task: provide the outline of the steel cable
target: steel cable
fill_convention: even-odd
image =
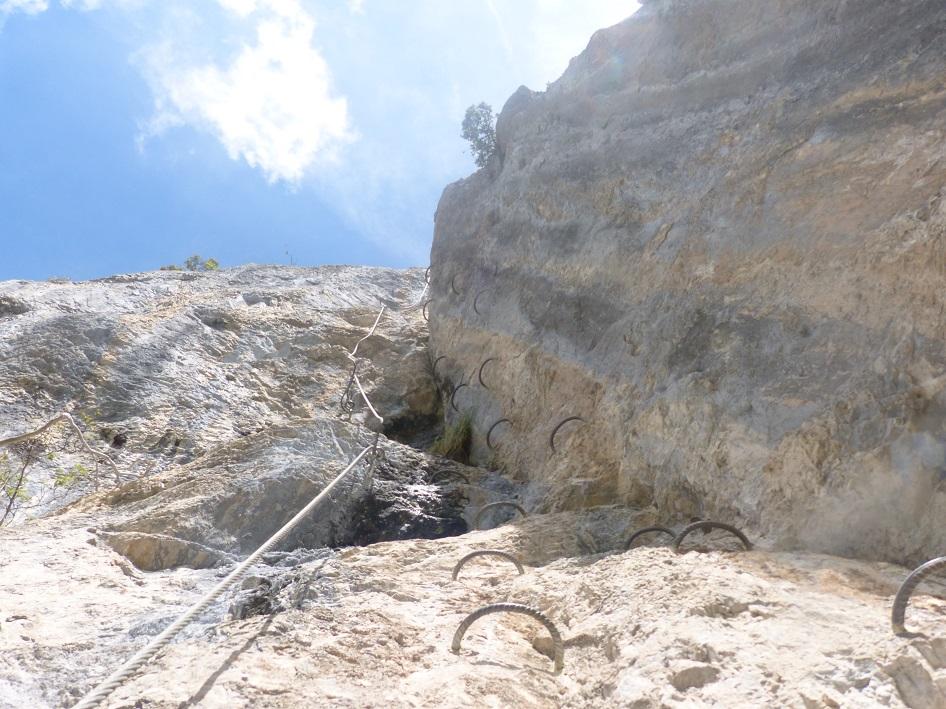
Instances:
[[[250,568],[254,564],[269,550],[284,539],[294,527],[325,499],[337,484],[367,455],[373,450],[374,445],[365,447],[347,467],[340,473],[313,499],[260,547],[167,628],[76,704],[73,709],[91,709],[97,706],[159,652],[164,647],[187,625],[197,616],[206,609],[228,588],[243,577]]]

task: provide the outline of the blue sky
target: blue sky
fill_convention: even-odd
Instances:
[[[83,279],[180,263],[193,252],[215,257],[225,266],[243,263],[352,264],[403,266],[427,263],[435,206],[444,186],[475,168],[459,132],[465,107],[485,99],[498,110],[520,83],[537,90],[558,77],[596,29],[616,23],[638,8],[634,0],[31,0],[0,0],[0,279],[64,277]]]

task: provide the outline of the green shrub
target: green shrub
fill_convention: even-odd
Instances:
[[[21,466],[14,466],[8,455],[5,453],[0,456],[0,526],[13,518],[19,507],[31,498],[26,489],[26,471],[31,461],[28,456],[26,463]],[[28,448],[29,455],[32,455],[32,448]]]
[[[70,470],[58,469],[54,475],[54,487],[71,487],[89,475],[91,471],[82,464],[77,463]]]
[[[486,166],[490,158],[496,151],[496,143],[495,120],[491,106],[482,102],[477,105],[472,105],[467,109],[462,125],[462,137],[470,143],[471,151],[476,165],[481,168]]]
[[[434,441],[430,449],[431,453],[457,461],[464,464],[470,464],[470,450],[472,439],[472,418],[467,414],[454,424],[448,427],[440,437]]]
[[[220,268],[219,262],[213,258],[204,259],[198,254],[194,254],[187,258],[182,266],[171,264],[161,266],[159,270],[164,271],[179,271],[183,270],[200,272],[215,271]]]

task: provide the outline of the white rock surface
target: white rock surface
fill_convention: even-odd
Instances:
[[[122,449],[111,454],[127,469],[147,474],[196,459],[209,449],[272,426],[334,409],[350,368],[346,353],[367,331],[382,305],[405,307],[417,300],[423,290],[423,272],[351,267],[306,268],[248,266],[211,273],[154,272],[120,276],[81,283],[39,283],[19,281],[0,282],[0,435],[18,433],[66,406],[93,425],[96,435],[111,444],[121,434]],[[376,335],[360,349],[370,364],[361,374],[377,407],[393,419],[408,412],[434,414],[437,404],[428,379],[424,323],[418,311],[400,315],[391,311]]]
[[[694,551],[680,556],[665,548],[622,549],[631,529],[656,522],[655,512],[612,507],[534,516],[496,529],[437,539],[415,539],[464,532],[480,505],[522,494],[518,485],[495,472],[456,466],[469,479],[437,487],[427,481],[447,463],[382,436],[385,457],[369,496],[359,476],[215,605],[105,704],[109,707],[488,706],[582,707],[763,706],[943,707],[946,703],[946,602],[926,584],[910,606],[907,625],[926,637],[899,639],[889,632],[890,601],[906,568],[804,553]],[[86,284],[0,283],[8,312],[0,320],[6,357],[0,370],[1,430],[15,433],[62,408],[101,413],[84,419],[94,444],[143,475],[137,480],[87,496],[51,515],[0,530],[0,707],[67,707],[158,633],[323,486],[372,435],[366,427],[339,417],[337,402],[348,377],[344,353],[370,327],[378,297],[400,306],[420,296],[423,274],[360,269],[291,269],[250,267],[213,275],[145,274]],[[363,343],[365,381],[377,406],[416,421],[437,411],[422,317],[413,310],[384,321],[378,336]],[[548,614],[565,637],[565,670],[553,675],[548,635],[536,623],[520,616],[488,616],[471,627],[457,656],[448,649],[458,621],[482,604],[501,601],[525,602]],[[474,559],[454,583],[450,571],[464,553],[495,547],[515,553],[528,567],[521,578],[507,561]],[[333,551],[324,545],[383,540],[396,540]],[[696,534],[691,547],[725,548]],[[249,305],[240,293],[253,291],[270,299]],[[157,307],[159,289],[178,305]],[[119,433],[126,437],[120,449],[108,446]],[[211,326],[196,313],[214,314]]]
[[[289,611],[226,622],[222,603],[109,701],[107,707],[297,707],[302,706],[393,707],[613,707],[715,706],[738,707],[946,707],[946,601],[919,594],[908,611],[908,625],[928,636],[902,640],[889,633],[889,605],[905,569],[814,554],[693,552],[679,555],[668,549],[645,547],[586,556],[576,539],[580,530],[592,535],[603,549],[620,545],[630,528],[649,519],[617,509],[543,515],[492,530],[437,540],[403,540],[325,554],[290,570],[260,567],[260,576],[297,575],[282,592]],[[50,706],[76,696],[158,630],[213,580],[213,570],[140,573],[78,525],[88,519],[73,515],[0,534],[6,556],[0,588],[0,706]],[[537,623],[519,616],[495,615],[480,620],[466,633],[459,656],[449,652],[453,631],[465,615],[483,604],[511,600],[536,606],[551,617],[565,638],[565,670],[556,677],[550,659],[534,649],[548,647],[547,634]],[[451,581],[451,568],[464,553],[481,548],[502,548],[516,553],[528,567],[522,577],[502,559],[478,559],[466,565],[458,581]]]

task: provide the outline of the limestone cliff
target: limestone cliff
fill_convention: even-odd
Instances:
[[[617,505],[531,516],[497,528],[469,529],[481,504],[522,494],[522,488],[493,471],[459,466],[381,435],[383,458],[369,483],[362,467],[280,545],[259,559],[241,585],[233,586],[105,701],[103,708],[384,707],[658,707],[675,706],[908,707],[938,709],[946,704],[946,650],[942,586],[927,584],[911,599],[907,622],[920,636],[898,637],[890,629],[891,598],[908,570],[891,564],[840,559],[810,552],[739,551],[724,538],[694,534],[681,555],[648,537],[625,549],[632,530],[656,521],[652,510]],[[0,438],[33,427],[61,409],[71,410],[97,453],[107,451],[129,480],[118,486],[106,475],[99,490],[0,528],[0,708],[69,707],[164,630],[311,498],[372,438],[362,404],[347,421],[338,404],[350,372],[346,354],[369,330],[381,302],[393,307],[374,335],[360,344],[362,381],[370,397],[402,434],[438,411],[421,311],[405,309],[423,293],[422,270],[244,267],[214,274],[138,274],[85,283],[0,282]],[[478,620],[454,654],[450,640],[462,619],[485,603],[523,602],[548,615],[564,639],[564,670],[551,673],[549,632],[529,619],[506,614]],[[95,466],[65,430],[45,433],[32,470],[38,478],[76,460]],[[473,560],[453,579],[454,566],[466,553],[496,548],[517,556],[524,570],[488,557]],[[439,480],[436,473],[453,464],[454,478]],[[491,387],[502,366],[482,373]],[[564,429],[557,445],[568,452]]]
[[[946,4],[913,0],[660,0],[600,34],[544,94],[519,90],[500,115],[498,155],[487,168],[446,190],[437,214],[430,303],[411,308],[425,292],[422,269],[242,267],[215,273],[142,273],[85,282],[0,282],[0,439],[34,428],[61,410],[73,413],[96,457],[67,429],[50,429],[32,446],[4,446],[10,462],[29,461],[31,502],[53,483],[54,495],[0,527],[0,707],[68,707],[155,638],[300,509],[380,431],[377,467],[362,466],[287,538],[254,561],[250,575],[224,593],[102,704],[106,707],[669,707],[946,707],[946,595],[931,579],[911,597],[905,635],[892,633],[889,610],[910,562],[943,553],[946,473],[943,277],[946,270]],[[652,536],[627,544],[633,530],[665,521],[676,531],[696,514],[745,523],[755,550],[697,528],[677,553]],[[563,637],[564,669],[552,674],[549,631],[521,615],[478,619],[454,653],[450,643],[459,622],[485,603],[526,603],[547,616]],[[471,413],[478,467],[462,466],[424,451],[445,412],[450,422]],[[360,341],[360,383],[386,420],[375,426],[362,400],[349,413],[339,407],[352,369],[347,353]],[[529,508],[525,519],[487,518],[474,530],[478,507],[512,497]],[[497,548],[521,563],[479,557],[454,574],[459,558]],[[76,463],[91,469],[60,489],[54,481]],[[120,485],[101,462],[106,452],[118,466]],[[382,303],[390,311],[366,339]],[[853,561],[812,549],[872,558]]]
[[[310,497],[338,472],[370,437],[363,409],[352,421],[339,421],[339,397],[351,364],[346,353],[370,327],[381,305],[401,306],[422,292],[423,273],[366,268],[291,269],[253,265],[218,273],[141,273],[81,283],[0,283],[0,438],[34,428],[60,410],[72,411],[99,450],[108,452],[122,470],[136,480],[105,499],[122,512],[97,518],[106,540],[141,569],[210,566],[235,554],[248,553],[297,512],[299,500]],[[400,422],[437,418],[436,394],[427,370],[426,330],[419,312],[400,314],[392,310],[362,351],[369,358],[361,376],[390,429]],[[47,492],[40,483],[76,463],[93,465],[66,430],[52,430],[32,465],[23,513],[36,515],[70,500]],[[304,540],[310,546],[378,540],[399,533],[375,529],[376,519],[352,524],[350,504],[337,505],[333,515],[300,530],[295,545]],[[427,499],[425,513],[402,520],[401,536],[441,534],[467,528],[436,496]],[[374,514],[420,513],[426,504],[417,500],[373,499]],[[388,471],[396,478],[419,473],[417,462],[393,451]]]
[[[473,413],[479,460],[491,459],[530,483],[533,510],[557,510],[606,503],[655,505],[659,518],[675,522],[700,514],[741,521],[776,545],[903,561],[925,559],[946,549],[946,289],[946,5],[938,0],[785,0],[653,0],[627,21],[595,34],[587,48],[544,93],[519,88],[497,118],[498,151],[488,167],[446,188],[437,211],[432,260],[431,345],[447,395],[459,384],[448,414]],[[569,416],[581,416],[560,429],[550,447],[553,427]]]

